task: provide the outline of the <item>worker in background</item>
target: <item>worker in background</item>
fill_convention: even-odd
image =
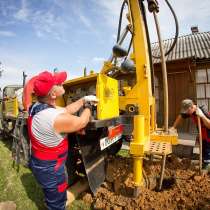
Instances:
[[[202,141],[203,161],[203,169],[208,170],[209,173],[210,171],[210,115],[207,110],[205,106],[197,106],[196,103],[195,105],[191,99],[184,99],[181,103],[181,109],[180,113],[177,117],[173,125],[170,129],[172,130],[176,129],[178,125],[182,122],[182,120],[190,117],[195,124],[197,125],[197,117],[198,115],[201,119],[201,125],[202,137],[203,143]]]
[[[87,125],[91,116],[91,101],[97,102],[97,98],[94,96],[86,96],[69,105],[64,108],[56,107],[56,99],[65,93],[62,83],[66,80],[67,76],[66,72],[52,73],[45,71],[38,75],[34,82],[34,92],[37,97],[37,102],[31,106],[29,110],[28,127],[31,144],[31,156],[29,165],[35,177],[41,186],[44,192],[47,207],[51,210],[64,210],[67,198],[66,191],[67,185],[64,167],[68,150],[68,144],[67,133],[79,131]],[[78,111],[82,106],[84,109],[80,116],[74,116],[73,114]]]

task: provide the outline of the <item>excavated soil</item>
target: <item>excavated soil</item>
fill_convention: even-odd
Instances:
[[[174,156],[172,156],[167,158],[162,190],[160,191],[157,190],[157,184],[159,179],[160,169],[160,161],[155,161],[145,160],[144,163],[145,177],[145,184],[149,188],[141,187],[139,196],[135,198],[133,196],[134,189],[132,167],[133,161],[131,158],[115,157],[110,157],[107,161],[107,167],[106,180],[100,188],[95,196],[93,196],[89,193],[84,193],[82,196],[84,202],[90,205],[95,209],[132,210],[132,209],[153,210],[190,210],[194,209],[201,210],[210,210],[210,175],[203,174],[205,175],[200,176],[196,165],[191,163],[190,159],[180,159]]]

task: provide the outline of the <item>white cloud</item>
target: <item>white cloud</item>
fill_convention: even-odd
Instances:
[[[2,77],[0,79],[0,87],[3,87],[7,85],[22,84],[22,74],[21,70],[16,68],[12,66],[6,66],[4,69],[3,74],[2,72]]]
[[[53,38],[60,41],[64,42],[67,40],[64,38],[65,30],[69,27],[65,19],[63,18],[62,13],[57,15],[53,9],[54,4],[52,4],[48,10],[43,9],[41,10],[35,10],[32,6],[30,1],[26,0],[22,0],[21,3],[21,7],[16,12],[13,16],[16,21],[21,21],[26,22],[31,25],[34,30],[37,37],[42,38]]]
[[[14,16],[17,20],[26,21],[26,22],[30,20],[28,19],[31,14],[31,12],[29,8],[28,7],[27,0],[22,0],[21,3],[21,7],[14,15]]]
[[[0,36],[9,37],[13,37],[17,35],[13,32],[11,31],[0,31]]]
[[[210,14],[209,10],[210,6],[210,1],[208,0],[197,1],[191,0],[178,0],[176,1],[169,1],[172,6],[173,7],[178,19],[180,32],[180,35],[184,35],[189,34],[191,33],[190,28],[190,27],[197,24],[201,31],[205,31],[209,30]],[[175,25],[174,20],[171,13],[170,12],[169,8],[166,6],[165,1],[159,1],[160,10],[158,14],[160,25],[160,27],[162,34],[163,39],[170,38],[174,37],[175,31]],[[154,19],[151,13],[148,13],[148,25],[150,30],[150,34],[152,42],[156,41],[157,40],[156,31],[154,23]]]
[[[122,4],[122,0],[110,0],[102,1],[94,0],[96,5],[98,5],[100,7],[99,10],[101,14],[102,18],[103,16],[107,22],[111,27],[116,28],[117,26],[119,16],[120,12],[120,9]]]
[[[105,61],[105,58],[99,57],[95,57],[91,60],[94,62],[101,62]]]
[[[37,36],[42,38],[46,37],[51,36],[55,39],[65,42],[66,40],[64,37],[64,32],[67,27],[67,24],[63,21],[61,17],[57,16],[56,16],[50,11],[46,12],[42,11],[37,11],[32,15],[31,20]]]
[[[117,39],[117,35],[115,34],[113,34],[112,37],[116,42]]]
[[[189,28],[193,25],[197,25],[203,31],[209,30],[210,14],[209,10],[210,6],[210,1],[208,0],[197,1],[193,0],[177,0],[175,1],[169,1],[176,13],[179,21],[180,29],[180,34],[182,35],[187,33],[191,33]],[[104,1],[92,0],[98,6],[101,13],[101,16],[105,18],[106,23],[113,27],[113,28],[117,28],[118,20],[120,12],[122,1],[116,0],[108,0]],[[173,37],[175,33],[175,28],[174,21],[169,9],[166,5],[165,1],[159,1],[160,12],[158,14],[161,29],[162,33],[164,39]],[[152,14],[148,12],[147,6],[147,2],[144,0],[145,7],[148,14],[148,25],[150,32],[152,42],[157,40],[156,35],[156,31]]]
[[[20,52],[15,52],[12,47],[10,48],[0,46],[0,55],[1,59],[0,61],[2,64],[0,65],[0,69],[3,69],[2,77],[0,79],[0,87],[4,87],[5,85],[16,84],[22,84],[23,75],[22,77],[23,70],[28,75],[27,79],[34,75],[35,70],[40,69],[38,64],[42,63],[36,55],[34,55],[31,59],[28,55],[24,55],[24,53]]]
[[[91,19],[91,17],[89,18],[87,14],[89,14],[86,9],[84,1],[80,1],[78,0],[71,3],[71,11],[73,14],[72,13],[73,18],[75,18],[79,19],[79,20],[84,26],[90,30],[91,30],[91,33],[95,33],[96,32],[93,26]]]
[[[92,30],[92,25],[90,20],[88,18],[81,14],[78,14],[80,19],[84,25],[88,28],[91,28]]]

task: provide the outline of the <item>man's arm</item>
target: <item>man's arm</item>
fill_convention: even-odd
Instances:
[[[207,127],[209,130],[210,128],[210,120],[204,115],[201,117],[200,117],[203,122],[206,128]]]
[[[182,115],[181,117],[181,114],[179,114],[176,119],[175,122],[174,122],[172,127],[175,128],[177,128],[178,125],[181,124],[182,120],[183,121]]]
[[[91,115],[91,112],[89,108],[85,108],[80,117],[72,115],[68,113],[63,113],[58,115],[55,120],[54,124],[54,128],[56,132],[61,133],[70,133],[78,131],[85,127],[88,123]]]
[[[70,104],[65,107],[66,109],[69,114],[73,114],[77,112],[78,110],[79,112],[79,109],[83,106],[85,101],[84,102],[84,98],[82,98]]]
[[[99,101],[95,95],[87,95],[80,99],[75,102],[71,103],[70,105],[66,106],[66,109],[68,113],[73,114],[77,112],[86,102],[92,104],[92,105],[96,105],[98,102]]]
[[[196,111],[196,115],[200,117],[206,128],[207,127],[209,130],[210,128],[210,121],[205,115],[202,110],[198,107],[197,107]]]

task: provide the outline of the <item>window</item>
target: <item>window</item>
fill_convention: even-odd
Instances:
[[[197,98],[205,98],[205,84],[197,84],[196,86]]]
[[[210,84],[206,84],[205,86],[206,94],[206,98],[210,98]]]
[[[210,110],[210,69],[203,68],[205,69],[198,69],[196,72],[196,90],[197,104],[200,105],[206,105],[209,110]]]
[[[209,84],[210,82],[210,69],[207,69],[208,82]]]
[[[206,83],[207,81],[206,69],[201,69],[197,71],[196,74],[196,83]]]

